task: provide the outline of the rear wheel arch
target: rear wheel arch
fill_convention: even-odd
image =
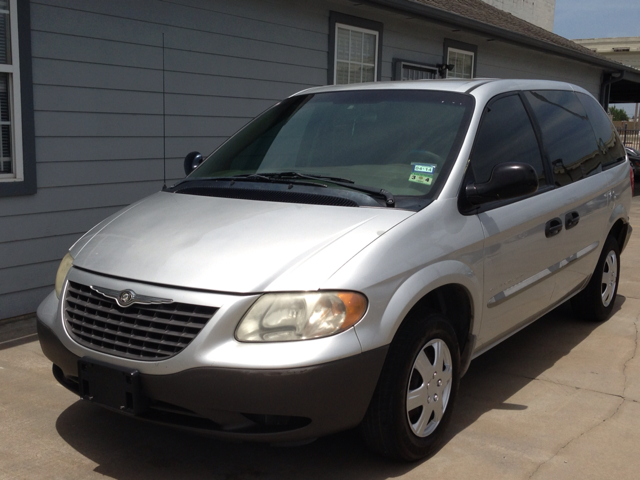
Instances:
[[[621,253],[625,246],[625,241],[627,234],[629,224],[622,219],[618,219],[614,224],[608,233],[608,237],[614,238],[618,244]]]

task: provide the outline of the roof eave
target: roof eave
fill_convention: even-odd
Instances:
[[[638,70],[619,63],[596,57],[555,44],[537,39],[506,29],[487,24],[452,12],[427,5],[414,2],[410,0],[365,0],[366,3],[377,5],[395,10],[399,10],[420,16],[439,23],[455,27],[462,27],[469,30],[513,43],[525,45],[541,51],[554,53],[561,56],[577,60],[608,69],[612,71],[628,71],[634,73]]]

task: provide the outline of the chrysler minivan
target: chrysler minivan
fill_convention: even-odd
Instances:
[[[429,456],[438,446],[452,415],[460,379],[473,359],[569,299],[577,316],[593,321],[605,321],[614,307],[620,272],[620,256],[630,236],[630,169],[623,145],[603,109],[586,90],[554,81],[476,79],[381,83],[313,88],[293,95],[260,115],[206,158],[194,151],[185,158],[186,178],[118,212],[97,225],[73,245],[60,264],[53,291],[38,308],[38,336],[58,382],[85,400],[122,414],[230,439],[290,444],[358,426],[368,447],[390,457],[410,461]]]

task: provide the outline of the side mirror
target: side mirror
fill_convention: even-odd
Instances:
[[[204,160],[202,156],[199,152],[194,151],[187,154],[184,160],[184,167],[185,175],[188,175],[196,169]]]
[[[536,192],[539,186],[536,171],[531,165],[522,163],[502,163],[495,166],[492,171],[491,176],[488,182],[480,184],[470,184],[466,186],[465,191],[467,200],[473,205],[478,205],[492,201],[508,199],[526,195]]]

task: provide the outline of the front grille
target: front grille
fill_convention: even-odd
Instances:
[[[121,307],[113,300],[93,291],[90,287],[69,281],[65,298],[65,320],[67,331],[76,342],[91,349],[121,357],[149,361],[169,358],[179,353],[191,342],[216,312],[218,308],[179,303],[148,305],[134,304],[125,308]]]

